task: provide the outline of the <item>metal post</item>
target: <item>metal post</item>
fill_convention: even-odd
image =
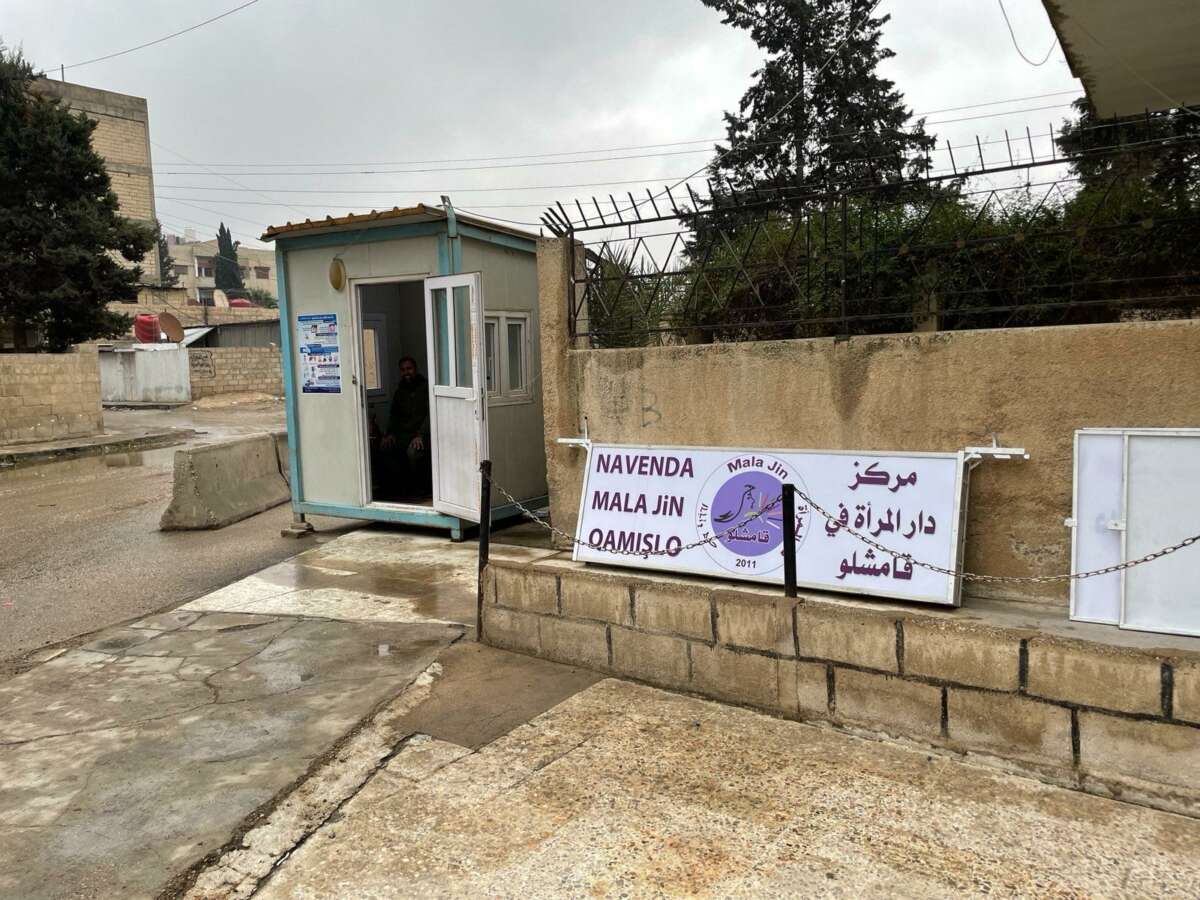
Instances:
[[[484,576],[489,556],[491,509],[491,479],[492,465],[490,460],[483,460],[480,464],[481,481],[477,589],[477,619],[476,640],[482,641],[483,628]]]
[[[789,598],[797,597],[796,577],[795,505],[796,493],[795,484],[784,483],[782,496],[783,508],[784,539],[783,543],[785,596]]]

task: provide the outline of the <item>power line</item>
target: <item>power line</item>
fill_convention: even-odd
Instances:
[[[1035,62],[1027,56],[1025,54],[1019,44],[1012,24],[1007,13],[1003,0],[997,0],[1014,47],[1021,58],[1027,63],[1032,66],[1037,67],[1044,65],[1049,59],[1058,43],[1057,34],[1040,62]]]
[[[348,162],[293,162],[263,163],[245,162],[172,164],[178,166],[191,166],[205,168],[223,168],[232,167],[255,168],[332,167],[342,168],[352,166],[401,166],[479,162],[493,162],[526,159],[547,159],[553,157],[681,147],[697,144],[712,144],[724,141],[726,136],[675,142],[542,153],[527,153],[502,156],[396,161]],[[922,112],[913,114],[913,118],[1057,97],[1080,94],[1078,88],[1041,94],[983,102]],[[999,116],[1020,113],[1022,109],[995,113]]]
[[[210,174],[223,179],[234,185],[240,189],[249,191],[267,199],[265,194],[259,192],[244,185],[225,174],[214,172],[210,169],[206,169]],[[194,162],[179,152],[166,147],[151,140],[150,143],[154,146],[182,159],[186,162]],[[303,214],[301,211],[292,207],[288,207],[299,213]],[[287,203],[272,205],[278,205],[287,206]]]
[[[60,69],[71,69],[111,59],[153,46],[190,32],[222,19],[259,2],[259,0],[249,0],[241,5],[218,15],[181,30],[131,48],[91,59],[69,65],[61,66]]]
[[[208,173],[216,177],[265,175],[285,177],[289,176],[302,177],[325,176],[432,174],[469,172],[516,168],[532,168],[549,166],[574,165],[700,154],[713,152],[711,147],[688,150],[583,159],[540,161],[466,167],[443,167],[427,169],[376,169],[329,171],[281,171],[273,172],[251,171],[219,172],[209,169]],[[1069,107],[1072,103],[1059,103],[1013,110],[1008,110],[958,118],[925,122],[924,126],[933,126],[1022,114]],[[877,133],[870,129],[829,135],[825,139],[848,138]],[[739,150],[748,147],[777,145],[788,141],[780,139],[754,142],[740,145]],[[157,170],[156,175],[170,176],[199,174],[193,171]]]

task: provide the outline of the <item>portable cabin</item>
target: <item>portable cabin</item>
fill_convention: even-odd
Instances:
[[[308,513],[445,528],[458,541],[467,525],[480,521],[480,460],[491,458],[494,480],[528,506],[544,505],[547,496],[540,376],[535,235],[456,212],[445,197],[442,203],[270,227],[262,239],[275,242],[293,508],[299,528]],[[389,472],[409,465],[395,454],[407,451],[387,439],[393,398],[401,385],[400,362],[413,363],[428,382],[428,474],[414,495],[410,468],[407,489],[398,490]],[[517,514],[517,509],[493,490],[493,519]]]

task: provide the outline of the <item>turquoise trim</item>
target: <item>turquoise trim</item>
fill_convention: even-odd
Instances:
[[[289,478],[293,508],[298,511],[303,494],[300,460],[298,417],[298,400],[295,389],[294,376],[291,320],[289,311],[288,282],[286,270],[286,254],[282,247],[276,247],[275,257],[277,284],[277,299],[280,325],[282,365],[285,394],[286,425],[288,434]]]
[[[445,224],[435,221],[376,227],[318,235],[301,235],[293,237],[282,237],[277,240],[277,246],[287,251],[347,245],[356,245],[395,239],[445,234]]]
[[[437,275],[446,275],[451,274],[451,265],[450,260],[448,234],[444,231],[437,236],[438,270]]]
[[[460,225],[459,230],[460,234],[466,237],[529,253],[536,254],[536,244],[534,240],[521,238],[510,235],[490,232],[470,225]]]
[[[306,514],[414,525],[455,530],[461,531],[462,523],[457,517],[448,516],[431,509],[427,512],[370,507],[358,507],[324,503],[302,502],[295,507],[298,511]]]

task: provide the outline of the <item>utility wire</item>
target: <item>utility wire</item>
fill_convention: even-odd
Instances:
[[[1019,44],[1012,24],[1007,13],[1003,0],[997,0],[1014,47],[1019,55],[1025,62],[1034,67],[1039,67],[1045,64],[1049,59],[1058,43],[1058,38],[1056,34],[1042,61],[1036,63],[1025,54]]]
[[[264,175],[285,177],[290,176],[306,177],[319,176],[377,175],[433,174],[444,172],[457,173],[516,168],[532,168],[549,166],[574,165],[711,153],[711,146],[697,149],[620,156],[598,157],[586,159],[558,160],[463,167],[443,167],[427,169],[375,169],[332,171],[277,171],[273,172],[251,171],[217,172],[208,168],[209,173],[215,177]],[[927,122],[926,126],[944,125],[1069,107],[1072,103],[1059,103],[1048,105]],[[876,133],[870,129],[827,135],[826,139],[849,138]],[[770,146],[788,142],[782,139],[746,143],[741,147]],[[199,174],[193,171],[160,170],[155,174],[165,176],[192,175]]]
[[[84,61],[59,67],[63,69],[71,69],[115,58],[156,45],[190,32],[222,19],[259,2],[259,0],[249,0],[241,5],[218,15],[181,30],[131,48]]]
[[[697,144],[711,144],[725,141],[725,136],[713,138],[666,143],[638,145],[545,153],[528,153],[503,156],[372,162],[326,162],[256,163],[244,162],[171,164],[177,166],[185,166],[221,168],[237,167],[250,168],[339,167],[358,166],[398,166],[507,161],[525,159],[547,159],[553,157],[681,147]],[[1078,88],[1041,94],[984,102],[915,113],[914,118],[1069,95],[1080,95]],[[1014,110],[994,114],[998,116],[1020,113],[1025,110]]]

